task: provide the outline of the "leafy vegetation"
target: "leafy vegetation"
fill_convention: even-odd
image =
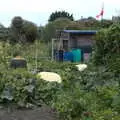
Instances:
[[[40,106],[45,104],[50,106],[56,110],[59,114],[61,119],[64,120],[78,120],[81,118],[82,120],[87,119],[100,120],[104,119],[108,120],[111,116],[113,120],[119,119],[118,120],[120,119],[115,116],[118,115],[118,117],[120,113],[119,102],[119,84],[120,76],[112,72],[107,72],[105,67],[96,67],[89,63],[89,67],[84,71],[80,73],[75,66],[75,63],[61,63],[46,61],[38,61],[38,71],[48,71],[55,72],[61,75],[62,79],[62,83],[60,84],[54,82],[52,83],[47,82],[40,79],[36,78],[36,72],[34,71],[34,62],[29,61],[33,66],[29,67],[29,71],[27,71],[23,69],[12,70],[4,67],[4,71],[0,72],[1,81],[0,92],[0,98],[1,104],[13,104],[13,103],[17,105],[17,107],[28,107],[30,108],[36,106]]]
[[[114,120],[119,119],[120,109],[119,106],[119,97],[120,95],[119,90],[120,82],[120,78],[119,74],[117,75],[113,72],[108,72],[106,67],[96,67],[92,64],[89,64],[87,69],[83,72],[79,72],[76,67],[75,68],[76,63],[59,63],[46,60],[38,59],[38,71],[46,71],[55,72],[62,76],[62,83],[60,84],[54,82],[52,83],[47,82],[40,79],[36,78],[36,74],[35,64],[36,64],[33,58],[34,52],[31,52],[30,49],[35,49],[36,44],[35,42],[35,46],[29,44],[27,49],[22,50],[23,46],[19,44],[14,46],[13,45],[5,44],[1,43],[2,50],[7,50],[3,52],[4,58],[1,62],[0,83],[0,103],[5,105],[10,106],[14,104],[18,107],[25,107],[32,108],[36,106],[41,106],[45,104],[50,106],[56,110],[60,115],[60,119],[64,120],[78,120],[81,118],[82,120],[87,119],[99,120],[112,118]],[[22,55],[24,56],[28,54],[25,58],[27,59],[28,63],[28,70],[22,69],[18,69],[14,70],[9,68],[9,61],[12,56],[12,47],[17,50],[21,50]],[[41,57],[44,52],[43,56],[45,55],[45,51],[41,48],[39,54]],[[43,44],[39,43],[42,48]],[[6,56],[10,56],[7,58],[6,60]],[[1,54],[2,56],[2,51]]]

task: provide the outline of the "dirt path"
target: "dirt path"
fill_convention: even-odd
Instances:
[[[33,110],[27,110],[29,109],[25,110],[13,110],[12,112],[8,112],[8,110],[6,109],[0,109],[0,120],[58,120],[56,116],[57,116],[50,108],[46,107],[41,107],[43,108],[37,108]]]

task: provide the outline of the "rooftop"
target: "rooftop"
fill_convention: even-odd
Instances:
[[[96,34],[97,30],[63,30],[63,32],[74,34]]]

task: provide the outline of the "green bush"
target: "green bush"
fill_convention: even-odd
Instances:
[[[119,36],[120,30],[120,24],[114,24],[107,29],[103,29],[98,32],[96,36],[96,40],[94,57],[93,58],[93,62],[98,65],[104,65],[108,67],[109,67],[110,72],[111,71],[115,71],[116,73],[120,73],[120,66],[119,68],[120,64],[120,34]]]

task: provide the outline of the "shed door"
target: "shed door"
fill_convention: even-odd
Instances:
[[[78,48],[78,40],[76,39],[72,39],[71,42],[71,48]]]
[[[68,40],[63,40],[63,48],[64,50],[68,50]]]

